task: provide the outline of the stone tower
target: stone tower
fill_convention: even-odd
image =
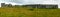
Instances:
[[[1,7],[5,7],[5,3],[1,3]]]

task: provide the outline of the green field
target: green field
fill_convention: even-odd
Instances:
[[[60,9],[36,9],[38,8],[34,9],[24,8],[0,8],[0,17],[60,17]]]

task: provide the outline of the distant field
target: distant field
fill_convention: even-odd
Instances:
[[[0,17],[60,17],[60,9],[34,9],[30,10],[29,8],[0,8]]]

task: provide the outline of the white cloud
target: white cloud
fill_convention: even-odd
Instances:
[[[59,2],[60,2],[59,0],[1,0],[0,1],[5,2],[12,2],[22,4],[37,4],[46,3],[49,4],[47,3],[52,3],[54,1],[56,1],[53,3]]]
[[[55,1],[50,1],[52,0],[48,1],[45,1],[41,4],[59,4]]]

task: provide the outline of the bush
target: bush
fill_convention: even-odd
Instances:
[[[30,9],[28,10],[33,11],[35,9]]]

